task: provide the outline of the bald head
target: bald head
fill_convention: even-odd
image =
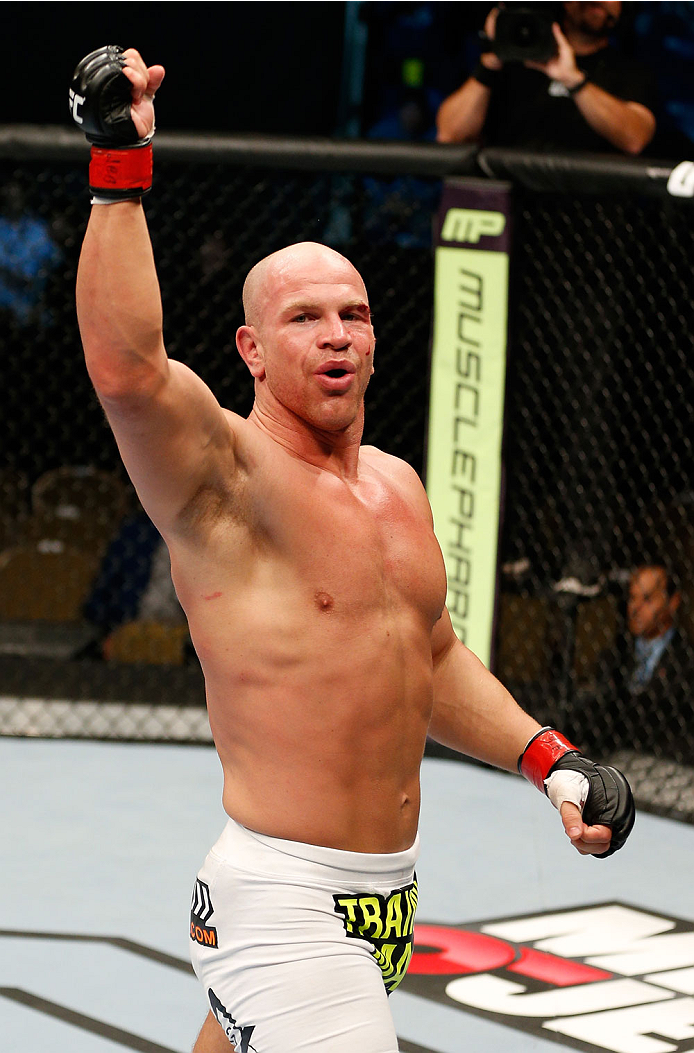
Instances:
[[[246,325],[258,325],[262,320],[268,304],[285,281],[304,280],[308,282],[325,281],[341,281],[358,282],[366,294],[362,279],[355,267],[344,256],[327,246],[313,242],[301,242],[276,251],[258,262],[250,271],[244,283],[242,296]]]

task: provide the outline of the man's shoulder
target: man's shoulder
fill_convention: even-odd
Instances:
[[[394,455],[388,453],[375,446],[362,445],[360,449],[360,457],[363,462],[382,471],[394,474],[411,481],[420,480],[416,471],[408,462]]]
[[[361,446],[360,455],[362,463],[386,477],[396,487],[411,500],[429,514],[429,504],[422,480],[416,470],[406,461],[372,446]]]
[[[234,411],[222,406],[224,416],[230,428],[236,432],[245,433],[249,431],[253,427],[248,419]],[[259,429],[253,429],[255,432]]]
[[[245,417],[223,406],[222,410],[227,425],[234,438],[234,445],[236,456],[242,460],[244,451],[260,453],[266,447],[271,455],[275,455],[282,447],[280,442],[253,421],[252,417]]]
[[[676,628],[669,645],[667,651],[690,669],[694,669],[694,646],[687,632],[680,628]]]

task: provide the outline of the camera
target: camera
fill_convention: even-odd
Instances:
[[[557,46],[552,30],[552,22],[558,20],[554,17],[556,4],[508,3],[499,11],[496,22],[494,39],[490,43],[490,49],[502,62],[521,62],[525,61],[546,62],[557,55]]]

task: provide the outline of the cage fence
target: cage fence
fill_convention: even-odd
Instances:
[[[601,758],[617,758],[634,781],[639,804],[694,820],[694,724],[690,689],[694,672],[694,465],[691,290],[694,249],[691,203],[654,190],[644,165],[629,164],[604,187],[580,158],[572,158],[573,185],[554,185],[510,159],[503,174],[515,185],[504,462],[506,483],[494,670],[529,711]],[[88,212],[83,159],[77,149],[58,150],[49,132],[29,150],[2,144],[0,328],[5,373],[0,476],[0,734],[209,742],[203,683],[158,537],[137,502],[84,369],[74,307],[77,261]],[[367,397],[365,440],[399,456],[423,473],[433,292],[432,217],[450,165],[480,175],[474,156],[419,147],[380,156],[343,143],[325,161],[270,162],[246,143],[240,156],[201,141],[182,154],[162,149],[147,211],[162,292],[167,350],[202,375],[223,404],[245,416],[251,407],[252,383],[235,349],[243,280],[250,266],[271,251],[298,240],[323,241],[349,256],[366,279],[377,333],[377,369]],[[658,689],[632,690],[627,596],[633,567],[657,562],[668,567],[679,603],[675,620],[679,645]]]

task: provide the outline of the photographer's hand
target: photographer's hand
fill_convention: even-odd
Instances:
[[[493,42],[495,38],[495,33],[496,23],[499,12],[499,7],[493,7],[488,14],[484,26],[484,34],[488,41]],[[503,67],[503,63],[492,50],[483,52],[480,57],[480,63],[486,68],[492,71],[498,71]]]
[[[621,99],[588,80],[584,72],[578,67],[574,50],[558,25],[554,24],[553,29],[558,51],[556,57],[545,63],[524,62],[527,67],[539,70],[555,81],[562,83],[570,93],[577,108],[590,127],[617,149],[632,155],[638,155],[650,141],[654,135],[656,123],[653,113],[641,104]]]
[[[540,63],[528,60],[523,64],[528,68],[539,70],[551,79],[561,83],[568,89],[575,88],[584,81],[586,75],[578,68],[574,51],[558,24],[554,22],[552,29],[557,46],[557,54],[551,59],[544,63]]]

